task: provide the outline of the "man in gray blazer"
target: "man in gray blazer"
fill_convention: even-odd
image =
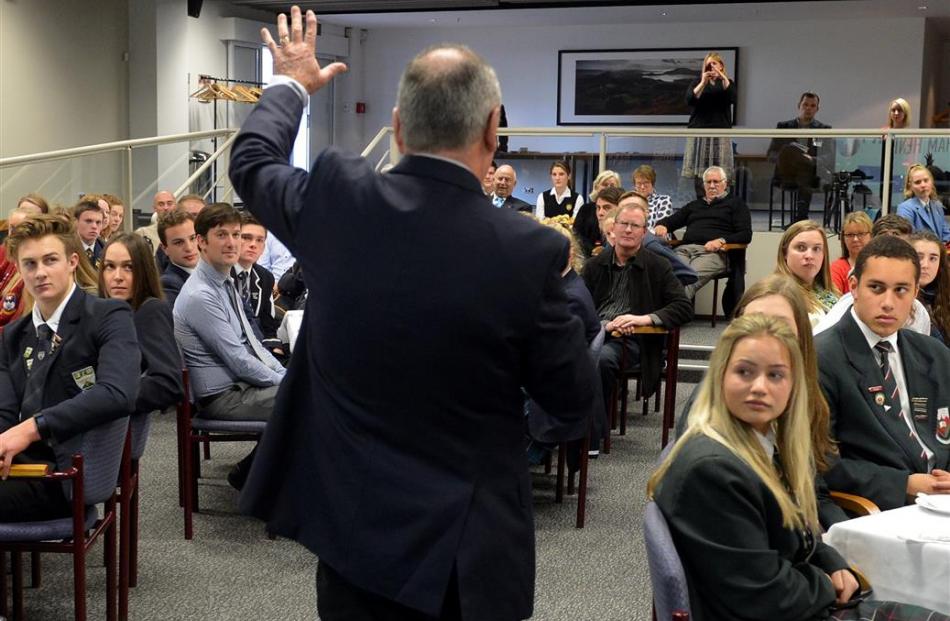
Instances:
[[[878,236],[858,254],[850,282],[855,301],[851,310],[832,328],[815,337],[821,386],[830,406],[833,434],[841,454],[824,476],[830,489],[865,496],[886,511],[911,502],[920,491],[929,494],[950,494],[950,365],[950,351],[934,338],[903,329],[917,293],[920,268],[915,250],[906,242],[893,236]]]

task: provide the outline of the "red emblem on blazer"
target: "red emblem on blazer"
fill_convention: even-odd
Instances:
[[[937,413],[936,436],[938,441],[944,444],[950,444],[950,410],[947,408],[939,408]]]

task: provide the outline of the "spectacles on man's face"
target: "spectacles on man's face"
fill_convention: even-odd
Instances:
[[[617,226],[623,229],[636,231],[640,229],[644,229],[646,226],[633,222],[628,222],[617,220],[613,223]]]
[[[716,185],[724,183],[725,181],[721,179],[706,179],[708,180],[704,180],[704,184],[707,185]]]
[[[867,232],[861,232],[859,233],[845,233],[844,236],[846,239],[853,240],[858,240],[871,235],[871,233]]]

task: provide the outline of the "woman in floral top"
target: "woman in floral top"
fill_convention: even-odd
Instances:
[[[670,195],[660,195],[655,190],[656,172],[650,165],[642,165],[633,172],[632,177],[635,191],[646,198],[649,204],[649,214],[647,227],[652,233],[656,223],[674,212]]]
[[[831,278],[828,259],[827,235],[821,226],[809,220],[802,220],[791,225],[782,237],[778,250],[776,272],[793,277],[802,288],[809,303],[809,318],[813,327],[821,320],[839,299],[840,295]]]

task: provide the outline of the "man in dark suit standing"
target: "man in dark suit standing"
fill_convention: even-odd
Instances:
[[[893,236],[878,236],[859,253],[849,282],[854,298],[853,308],[833,327],[815,337],[822,389],[831,409],[832,428],[841,456],[824,476],[830,489],[866,496],[883,510],[904,506],[920,492],[950,494],[950,384],[947,379],[950,368],[950,351],[934,338],[900,328],[905,325],[917,293],[920,268],[915,250],[906,242]]]
[[[58,216],[39,215],[13,228],[6,244],[23,277],[25,287],[35,300],[33,311],[5,327],[0,344],[0,478],[0,523],[52,519],[69,515],[70,506],[60,484],[27,479],[6,480],[12,463],[40,463],[62,468],[71,466],[71,455],[80,448],[84,431],[127,415],[134,409],[139,386],[140,352],[130,308],[124,302],[87,295],[73,282],[81,248],[71,221]]]
[[[797,188],[798,196],[793,221],[808,219],[808,214],[812,196],[821,179],[828,179],[833,170],[834,164],[833,138],[773,138],[767,151],[770,161],[776,164],[774,178],[786,185],[794,183]],[[831,129],[831,126],[818,121],[815,117],[819,109],[820,99],[816,93],[806,92],[799,97],[798,114],[796,118],[776,123],[776,129]]]
[[[157,232],[160,242],[160,248],[168,259],[168,264],[161,275],[160,280],[168,305],[173,308],[178,295],[183,285],[197,265],[199,254],[194,225],[195,216],[180,207],[159,216],[157,227]]]
[[[495,207],[502,208],[511,209],[524,212],[532,212],[534,206],[518,198],[511,195],[517,184],[517,176],[513,167],[509,165],[501,165],[496,169],[493,179],[493,192],[491,196],[492,202]]]
[[[495,152],[501,87],[491,67],[466,47],[449,45],[428,49],[410,63],[401,79],[392,123],[402,160],[386,174],[377,175],[365,160],[330,148],[318,157],[309,174],[287,164],[307,98],[346,68],[337,62],[321,69],[315,57],[316,17],[308,10],[304,35],[299,8],[293,7],[290,29],[283,14],[278,19],[279,48],[266,30],[261,34],[275,58],[275,80],[247,119],[232,151],[230,178],[251,212],[297,256],[310,291],[300,337],[241,501],[242,509],[266,520],[270,531],[296,539],[318,555],[317,598],[321,619],[453,619],[505,621],[530,617],[533,608],[534,538],[530,482],[525,453],[522,387],[548,414],[559,439],[579,439],[587,432],[597,384],[579,320],[571,315],[561,280],[566,239],[511,210],[493,209],[479,184]]]

